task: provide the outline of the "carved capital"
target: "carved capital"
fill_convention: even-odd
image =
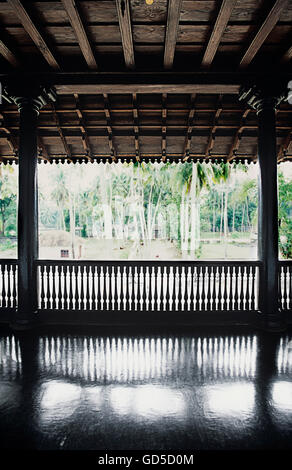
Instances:
[[[257,114],[258,114],[262,111],[267,109],[271,109],[275,110],[280,103],[285,99],[285,93],[277,93],[271,89],[267,89],[259,87],[255,85],[250,87],[242,87],[239,93],[239,100],[244,101],[252,108],[256,110]]]
[[[52,88],[45,87],[38,85],[30,85],[32,86],[24,85],[13,84],[7,86],[4,91],[6,100],[17,105],[19,112],[26,110],[34,111],[38,114],[40,109],[44,106],[51,101],[56,101],[56,91]]]

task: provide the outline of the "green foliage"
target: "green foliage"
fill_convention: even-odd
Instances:
[[[279,245],[282,256],[287,259],[292,259],[292,181],[286,181],[282,172],[280,172],[278,178],[278,191],[279,203],[278,207],[279,213]]]

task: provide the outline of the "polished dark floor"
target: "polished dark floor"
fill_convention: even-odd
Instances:
[[[292,334],[279,335],[260,333],[193,332],[183,333],[147,333],[124,332],[99,331],[81,333],[29,333],[15,334],[3,330],[0,337],[0,448],[5,449],[124,450],[145,449],[170,450],[231,449],[292,449]]]

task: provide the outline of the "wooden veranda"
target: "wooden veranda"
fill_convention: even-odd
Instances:
[[[34,323],[117,323],[148,321],[154,322],[201,323],[263,325],[275,330],[283,328],[291,321],[292,299],[292,263],[279,261],[278,252],[277,163],[291,160],[292,108],[288,95],[291,69],[292,0],[265,1],[235,0],[210,1],[172,0],[154,0],[150,6],[143,0],[94,0],[30,1],[8,0],[0,2],[0,55],[2,102],[0,109],[0,164],[19,164],[18,260],[1,260],[1,319],[19,327],[26,327]],[[114,162],[121,161],[166,161],[182,162],[195,160],[225,162],[259,162],[259,260],[242,262],[113,262],[39,261],[38,256],[37,198],[37,164]]]

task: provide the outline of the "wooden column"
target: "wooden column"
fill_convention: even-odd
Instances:
[[[47,93],[40,93],[38,89],[37,92],[23,92],[20,97],[13,94],[12,99],[17,105],[19,112],[20,129],[19,132],[19,171],[18,188],[19,192],[18,197],[18,306],[13,325],[15,328],[24,329],[31,326],[36,319],[37,301],[37,295],[38,291],[35,261],[38,257],[38,203],[37,180],[37,125],[39,110],[47,101],[46,99]]]
[[[251,89],[241,95],[241,99],[246,98],[249,105],[256,110],[258,118],[258,160],[259,166],[258,189],[258,253],[259,259],[262,263],[259,287],[260,310],[262,314],[265,328],[272,330],[279,330],[283,329],[283,322],[278,302],[278,199],[277,176],[277,157],[276,134],[276,106],[282,99],[269,94],[268,92],[256,89]]]

